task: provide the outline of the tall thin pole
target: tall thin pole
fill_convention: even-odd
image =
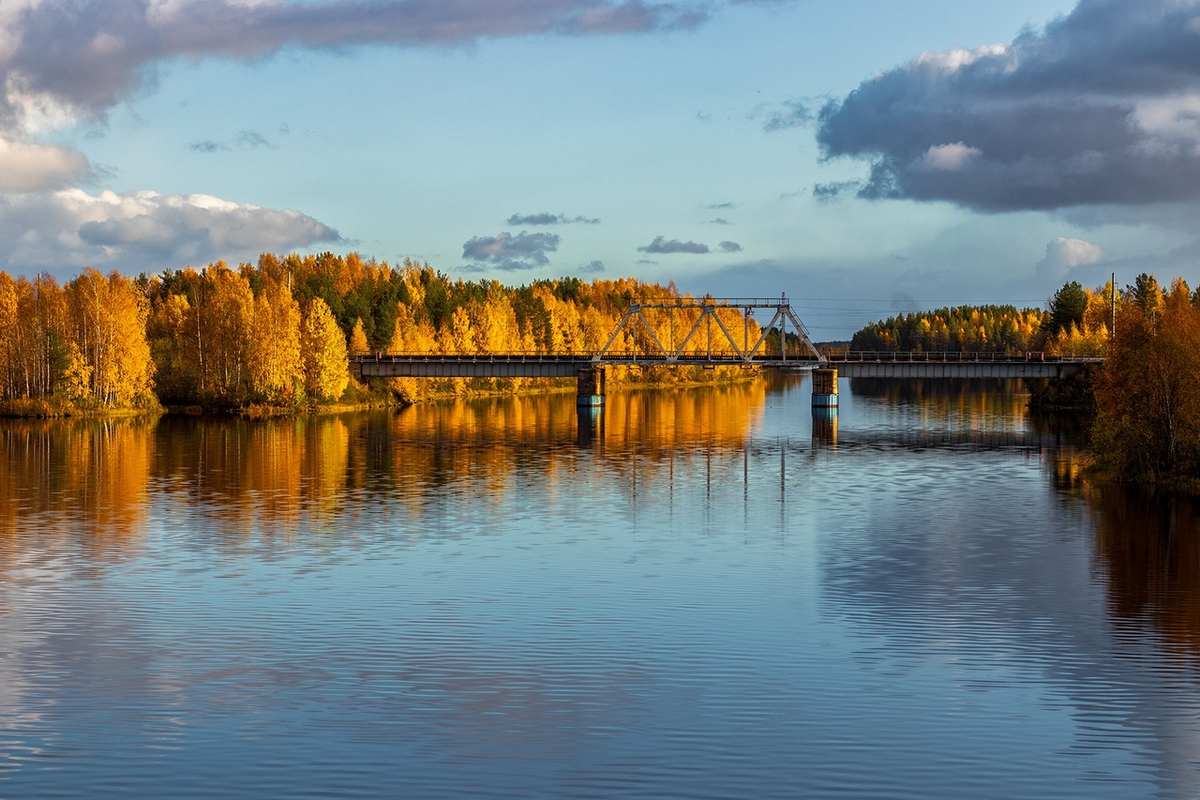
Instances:
[[[1116,308],[1115,303],[1116,299],[1115,274],[1113,271],[1110,282],[1110,311],[1111,315],[1110,334],[1110,344],[1115,341],[1115,322]]]

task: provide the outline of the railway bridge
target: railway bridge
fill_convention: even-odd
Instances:
[[[784,295],[780,298],[691,298],[631,304],[603,346],[594,352],[550,355],[518,352],[481,354],[383,354],[350,356],[351,368],[357,378],[451,378],[576,377],[578,405],[585,407],[603,406],[607,366],[728,367],[814,372],[813,407],[837,408],[837,377],[907,378],[1062,378],[1102,359],[1051,357],[1038,353],[1015,355],[960,352],[852,352],[831,356],[821,355]],[[751,324],[755,313],[769,312],[772,316],[766,325]],[[783,346],[765,346],[776,334]]]

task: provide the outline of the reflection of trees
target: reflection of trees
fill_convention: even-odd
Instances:
[[[56,532],[78,537],[86,546],[104,550],[128,544],[139,535],[146,518],[148,483],[153,452],[155,421],[145,419],[116,420],[14,421],[0,426],[0,536],[6,538],[35,531],[44,534]]]
[[[1025,427],[1025,411],[1028,397],[1020,381],[1014,380],[974,381],[947,379],[928,380],[920,379],[893,380],[889,379],[853,378],[850,383],[854,397],[880,401],[887,414],[905,416],[905,425],[922,429],[1019,430]]]
[[[252,421],[241,419],[166,419],[159,425],[156,476],[163,481],[166,496],[185,501],[220,524],[222,533],[274,533],[280,528],[290,529],[305,519],[316,522],[331,519],[343,507],[347,476],[348,428],[340,417],[322,417]]]
[[[1097,555],[1106,583],[1111,613],[1117,618],[1131,622],[1150,621],[1161,634],[1168,654],[1187,656],[1190,661],[1200,657],[1200,581],[1200,510],[1195,501],[1185,498],[1167,497],[1107,486],[1087,492],[1096,525]]]
[[[211,522],[210,530],[231,541],[344,524],[355,505],[383,498],[417,516],[443,500],[449,488],[500,503],[530,479],[567,492],[578,464],[577,413],[573,393],[423,404],[402,411],[274,419],[168,417],[158,420],[63,421],[17,422],[0,426],[0,535],[10,535],[45,521],[54,531],[79,532],[108,548],[137,539],[146,520],[151,480],[155,488],[154,502],[176,505]],[[649,391],[610,395],[604,424],[584,448],[604,459],[605,468],[633,468],[625,455],[637,451],[637,469],[647,478],[668,455],[696,444],[740,450],[763,406],[767,388],[758,382],[692,390]]]
[[[917,405],[927,409],[937,417],[943,419],[955,414],[983,413],[989,416],[1023,416],[1029,395],[1019,379],[903,379],[851,378],[850,385],[854,396],[880,399],[894,405]]]

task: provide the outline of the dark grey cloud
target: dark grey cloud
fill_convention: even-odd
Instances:
[[[718,218],[711,219],[708,224],[728,225],[734,224],[723,218]]]
[[[154,84],[154,65],[170,60],[221,57],[249,60],[269,56],[288,46],[316,49],[333,49],[370,44],[454,46],[482,39],[544,34],[579,35],[644,32],[694,28],[708,18],[707,5],[687,1],[655,3],[644,0],[395,0],[317,0],[313,2],[194,0],[166,3],[149,0],[43,0],[7,17],[0,71],[4,84],[26,98],[48,97],[81,114],[100,114],[141,87]],[[9,100],[0,111],[4,125],[20,123],[21,107]]]
[[[1145,205],[1200,198],[1200,0],[1081,0],[1071,12],[1038,30],[1026,30],[1008,45],[925,54],[865,81],[841,101],[828,103],[819,113],[817,139],[826,158],[849,157],[870,162],[869,178],[859,190],[861,197],[942,200],[982,211],[1041,210],[1097,205]]]
[[[541,226],[561,224],[600,224],[600,219],[587,217],[579,215],[571,217],[561,213],[555,214],[547,212],[527,214],[514,213],[507,219],[506,224],[514,226],[526,225],[533,226]]]
[[[727,240],[719,242],[719,247],[722,252],[730,253],[739,252],[743,250],[742,246],[736,242]]]
[[[604,263],[598,260],[594,260],[587,264],[581,265],[577,270],[582,274],[597,274],[605,271]]]
[[[840,181],[822,184],[815,184],[812,190],[812,197],[819,202],[829,202],[836,199],[841,195],[849,191],[857,189],[862,185],[861,181]]]
[[[688,253],[695,254],[706,254],[711,252],[707,245],[691,241],[665,240],[665,236],[657,236],[649,245],[638,247],[638,251],[647,253],[662,254]]]
[[[769,112],[763,125],[763,131],[771,132],[806,126],[814,120],[815,115],[812,109],[807,104],[797,101],[786,101],[781,109],[777,109]]]
[[[735,203],[726,201],[728,202],[714,203],[704,205],[701,207],[709,210],[730,210],[735,208]]]
[[[523,231],[515,235],[508,232],[502,232],[495,236],[475,237],[464,243],[462,257],[477,263],[466,267],[466,271],[477,271],[483,268],[490,268],[505,271],[515,271],[532,269],[550,264],[547,253],[556,251],[561,239],[558,235],[547,233],[530,233]]]

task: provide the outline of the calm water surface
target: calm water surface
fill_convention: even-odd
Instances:
[[[173,418],[153,422],[25,422],[0,425],[0,797],[542,797],[1183,798],[1200,796],[1200,523],[1194,507],[1089,487],[1068,438],[1028,419],[1017,386],[844,383],[839,425],[812,420],[806,382],[612,396],[601,425],[579,429],[572,395],[425,406],[400,412],[267,422]]]

